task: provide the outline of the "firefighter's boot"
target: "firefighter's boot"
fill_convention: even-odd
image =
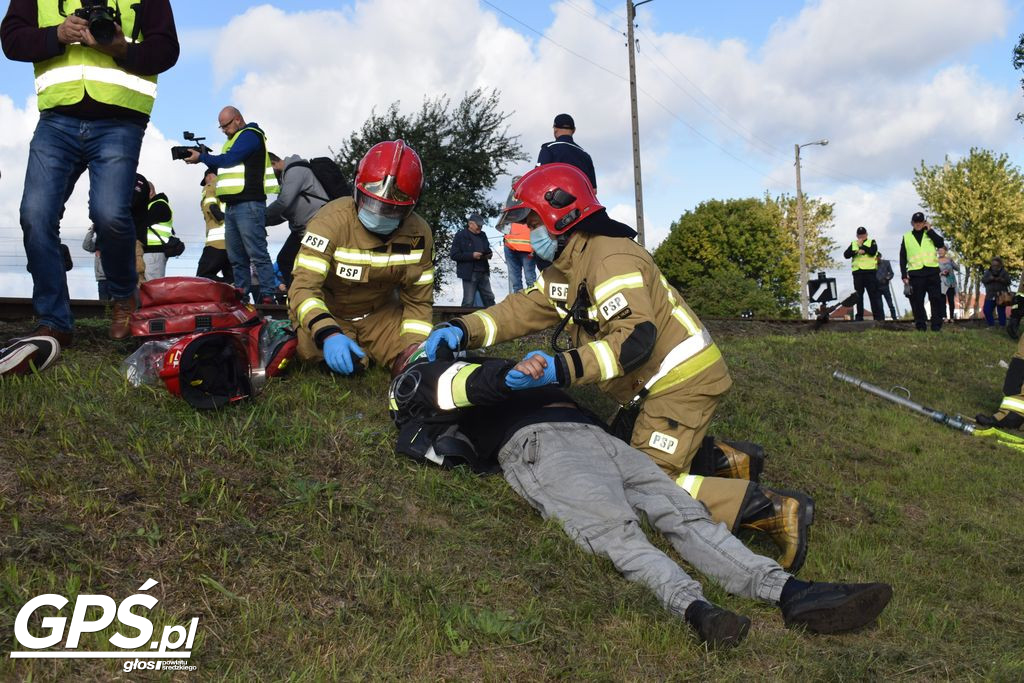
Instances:
[[[696,475],[749,480],[757,483],[763,469],[765,457],[764,449],[760,445],[745,441],[724,441],[708,435],[703,441],[689,468],[689,473]]]
[[[984,427],[994,427],[1002,429],[1007,429],[1020,430],[1024,424],[1024,417],[1017,413],[1001,410],[993,415],[983,414],[978,414],[975,419],[978,424]]]
[[[814,503],[812,498],[804,493],[779,489],[775,490],[753,485],[740,514],[740,527],[766,533],[780,549],[781,555],[777,561],[787,571],[794,574],[802,567],[806,558],[809,530],[814,518]]]

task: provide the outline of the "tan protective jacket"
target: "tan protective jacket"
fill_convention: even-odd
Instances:
[[[365,229],[359,221],[354,200],[349,196],[325,204],[309,223],[296,258],[288,299],[291,321],[295,327],[304,326],[320,349],[326,336],[341,329],[340,320],[354,321],[387,306],[402,305],[402,320],[399,331],[401,347],[421,342],[431,331],[434,274],[432,234],[428,224],[413,212],[386,241]]]
[[[721,354],[701,322],[662,274],[647,251],[628,238],[603,236],[577,232],[571,237],[562,254],[538,278],[533,287],[508,296],[503,302],[458,319],[467,333],[466,348],[484,347],[555,325],[567,314],[580,294],[586,295],[587,324],[567,326],[576,348],[557,354],[568,384],[599,383],[601,388],[621,404],[628,404],[646,388],[651,396],[673,389],[695,394],[718,395],[730,388],[731,380]]]
[[[216,196],[215,185],[211,183],[203,187],[201,202],[201,209],[204,217],[206,228],[206,238],[205,245],[217,249],[226,249],[225,238],[225,226],[223,221],[217,221],[210,208],[219,205],[222,213],[225,207]]]

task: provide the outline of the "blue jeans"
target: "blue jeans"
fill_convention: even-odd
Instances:
[[[39,324],[70,333],[74,322],[70,307],[66,276],[60,252],[60,224],[66,202],[81,174],[89,169],[89,217],[96,229],[97,245],[110,296],[115,299],[127,299],[136,296],[137,278],[135,263],[135,229],[130,210],[131,198],[145,126],[114,120],[86,120],[45,111],[41,114],[30,145],[20,216],[28,267],[33,279],[33,305]]]
[[[508,272],[510,294],[524,289],[523,277],[525,273],[525,288],[531,287],[536,280],[536,265],[531,253],[515,251],[504,245],[504,252]]]
[[[997,306],[995,299],[995,296],[989,298],[987,296],[983,304],[983,312],[988,326],[994,326],[995,323],[993,314],[994,309],[998,309],[998,313],[999,325],[1005,327],[1006,323],[1006,306]]]
[[[463,292],[462,307],[488,307],[494,305],[495,299],[490,285],[488,272],[474,272],[471,280],[462,280],[463,286]]]
[[[251,285],[250,262],[255,268],[259,283],[259,298],[268,296],[273,297],[276,293],[276,275],[268,252],[266,226],[266,204],[261,201],[248,201],[228,205],[225,212],[225,228],[227,253],[231,264],[234,281],[234,286],[245,292],[250,291]]]

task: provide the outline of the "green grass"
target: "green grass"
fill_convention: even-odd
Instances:
[[[988,330],[756,336],[737,329],[718,335],[736,384],[719,409],[714,433],[762,442],[771,454],[764,477],[769,484],[808,490],[818,503],[804,579],[883,580],[895,585],[895,598],[876,628],[845,636],[816,637],[785,629],[775,608],[732,597],[705,581],[708,597],[753,618],[747,643],[731,652],[708,654],[696,645],[687,627],[664,611],[647,591],[622,580],[608,562],[582,553],[553,523],[545,523],[498,478],[426,469],[394,456],[384,397],[388,377],[379,370],[348,380],[303,367],[253,400],[217,413],[198,413],[160,389],[130,389],[115,372],[130,346],[104,342],[100,323],[86,323],[74,346],[44,375],[0,382],[0,679],[108,679],[123,676],[116,662],[11,660],[14,618],[23,602],[41,593],[132,595],[147,577],[156,578],[160,624],[200,619],[193,661],[204,680],[359,680],[367,677],[439,680],[513,680],[986,679],[1010,681],[1024,679],[1024,534],[1018,522],[1024,502],[1024,454],[943,428],[830,378],[837,367],[884,387],[903,385],[928,406],[969,415],[995,408],[1013,342]],[[109,632],[83,636],[82,648],[106,648]],[[590,390],[581,394],[604,413],[610,407]],[[523,352],[521,344],[501,347],[506,356]]]

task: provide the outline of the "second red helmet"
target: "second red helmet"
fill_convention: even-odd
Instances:
[[[587,176],[575,166],[563,163],[553,163],[536,167],[515,181],[508,201],[505,207],[499,224],[524,222],[531,211],[537,213],[550,233],[556,235],[563,234],[586,217],[604,208],[599,202]]]
[[[399,140],[381,142],[373,146],[359,162],[355,180],[355,197],[358,205],[380,215],[403,218],[411,212],[421,193],[423,182],[423,170],[419,155],[400,138]]]

